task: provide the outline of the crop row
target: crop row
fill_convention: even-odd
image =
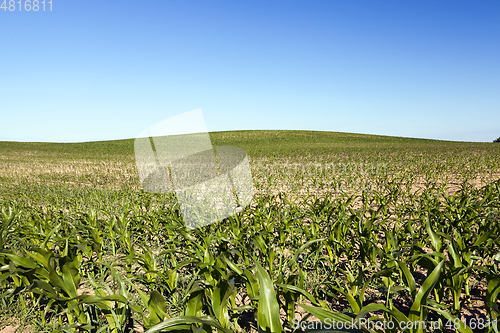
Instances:
[[[105,332],[162,331],[257,331],[268,332],[294,331],[293,320],[334,320],[345,323],[353,320],[430,321],[460,321],[459,332],[473,332],[464,323],[472,317],[494,320],[500,315],[498,306],[500,247],[500,182],[493,182],[479,189],[463,183],[461,189],[451,194],[438,184],[418,191],[407,191],[396,182],[386,182],[374,188],[353,194],[307,196],[299,203],[283,194],[256,196],[252,205],[236,215],[215,224],[187,232],[174,197],[131,190],[97,191],[51,186],[34,186],[23,190],[26,194],[2,202],[0,238],[0,300],[3,314],[14,308],[31,314],[37,330]],[[497,328],[491,325],[485,331],[497,332]],[[362,327],[361,331],[373,331],[377,329]],[[415,333],[425,329],[411,328]]]

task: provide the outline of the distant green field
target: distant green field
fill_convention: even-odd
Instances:
[[[429,148],[440,149],[480,149],[497,151],[498,147],[490,143],[472,143],[409,138],[346,133],[311,131],[292,131],[263,130],[259,131],[239,131],[211,132],[210,137],[214,145],[234,145],[244,148],[252,157],[256,158],[278,154],[286,155],[293,154],[302,154],[321,153],[326,154],[340,150],[356,148],[369,149],[385,149],[398,148],[421,149]],[[27,152],[36,153],[53,157],[55,153],[58,158],[72,156],[78,158],[111,155],[133,155],[133,139],[76,143],[33,143],[0,141],[0,151],[4,154]]]
[[[473,169],[479,179],[498,173],[498,162],[500,158],[500,148],[498,144],[488,143],[469,143],[357,134],[309,131],[230,131],[209,133],[213,145],[239,146],[247,151],[251,164],[258,176],[262,168],[268,168],[277,163],[292,164],[298,163],[307,167],[312,163],[328,164],[349,163],[384,163],[389,172],[399,173],[405,170],[413,170],[420,175],[434,167],[436,177],[444,173],[458,175]],[[139,185],[134,160],[133,139],[123,140],[77,143],[38,143],[0,142],[0,179],[3,184],[17,183],[21,181],[35,182],[68,183],[75,185],[109,186],[113,187],[130,186],[138,189]],[[286,174],[287,165],[279,170],[272,170]],[[464,169],[464,163],[470,167]]]
[[[81,143],[34,143],[0,142],[0,325],[17,324],[23,332],[203,332],[303,332],[294,323],[329,319],[344,323],[364,317],[379,321],[440,323],[443,332],[498,332],[494,324],[500,314],[498,298],[500,285],[500,144],[455,142],[342,133],[303,131],[233,131],[209,133],[213,145],[240,146],[248,153],[254,185],[254,200],[242,211],[219,222],[190,231],[186,229],[174,194],[149,193],[141,190],[134,159],[134,140],[123,140]],[[353,332],[381,332],[371,326]],[[425,332],[434,330],[411,328],[408,332]],[[397,327],[384,332],[401,332]]]

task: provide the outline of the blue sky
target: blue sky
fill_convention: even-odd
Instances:
[[[67,142],[132,138],[155,123],[184,112],[202,108],[209,131],[260,129],[304,129],[471,141],[491,141],[500,136],[500,2],[496,1],[208,1],[92,1],[53,0],[53,11],[0,11],[0,140]]]

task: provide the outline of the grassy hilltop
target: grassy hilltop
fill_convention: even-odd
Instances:
[[[326,153],[340,149],[346,149],[361,148],[365,149],[384,148],[422,148],[426,147],[443,148],[470,148],[468,149],[491,147],[492,151],[499,148],[487,143],[473,143],[446,141],[360,134],[316,131],[266,130],[256,130],[254,131],[235,131],[213,132],[209,133],[213,145],[234,145],[242,147],[253,157],[257,158],[276,153],[287,155],[292,153],[301,154]],[[103,157],[107,155],[133,155],[133,138],[132,139],[118,140],[77,143],[67,143],[13,142],[0,141],[0,150],[2,154],[9,153],[34,153],[45,154],[51,157],[62,157],[72,155],[76,157]]]
[[[399,172],[405,169],[429,169],[430,163],[441,169],[445,168],[449,174],[464,173],[463,166],[473,164],[478,177],[484,177],[495,172],[500,153],[499,147],[490,143],[469,143],[346,133],[307,131],[234,131],[209,133],[213,145],[238,146],[246,150],[253,168],[264,162],[270,164],[270,160],[307,165],[313,163],[335,164],[342,163],[384,163],[393,170]],[[139,189],[134,159],[134,139],[120,140],[78,143],[44,143],[0,142],[0,179],[5,184],[24,180],[38,182],[48,181],[57,182],[68,182],[74,185],[87,185],[120,187],[126,185]]]

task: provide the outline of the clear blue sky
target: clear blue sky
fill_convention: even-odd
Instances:
[[[53,12],[0,11],[0,140],[71,142],[131,138],[157,122],[180,113],[202,108],[209,131],[252,129],[305,129],[472,141],[491,141],[500,136],[500,1],[494,1],[243,1],[137,1],[53,0]]]

